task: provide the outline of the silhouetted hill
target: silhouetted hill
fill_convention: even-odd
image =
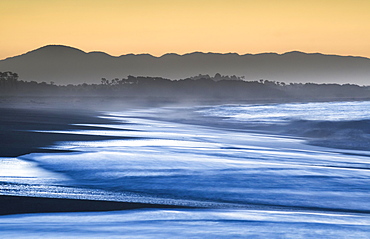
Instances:
[[[102,78],[101,84],[81,84],[57,85],[50,83],[19,80],[18,74],[11,72],[0,72],[0,104],[2,100],[9,101],[19,100],[25,97],[47,97],[49,101],[64,98],[92,98],[105,100],[110,99],[120,99],[120,103],[124,102],[127,103],[139,101],[151,104],[163,102],[181,103],[188,102],[219,103],[223,104],[228,103],[255,102],[283,102],[306,101],[335,101],[370,100],[370,86],[360,86],[352,84],[336,84],[292,83],[288,84],[272,81],[265,80],[255,81],[246,81],[236,76],[224,76],[217,74],[213,77],[206,75],[199,75],[194,77],[178,80],[173,80],[157,77],[130,76],[121,79],[117,78],[111,79]]]
[[[93,52],[87,53],[75,48],[57,45],[51,45],[42,47],[19,56],[5,59],[0,61],[0,72],[10,71],[19,73],[21,80],[43,82],[48,82],[52,81],[58,84],[99,83],[102,77],[111,78],[121,78],[129,75],[142,76],[155,76],[173,79],[181,79],[200,74],[215,74],[245,76],[245,80],[252,81],[261,79],[274,81],[287,82],[344,83],[350,83],[362,85],[370,85],[370,59],[362,57],[327,55],[317,53],[309,54],[295,51],[283,54],[270,53],[241,55],[233,53],[226,54],[197,52],[181,55],[171,53],[159,57],[155,57],[148,54],[141,54],[137,55],[131,54],[114,57],[102,52]]]

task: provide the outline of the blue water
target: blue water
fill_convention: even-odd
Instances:
[[[84,237],[89,238],[104,236],[113,237],[142,238],[174,237],[195,238],[233,237],[292,238],[306,237],[315,238],[370,238],[370,150],[367,146],[370,140],[370,102],[334,102],[261,105],[228,105],[203,107],[171,108],[156,108],[118,112],[102,112],[102,117],[115,120],[116,124],[98,125],[84,125],[86,130],[52,132],[92,135],[129,136],[129,139],[81,142],[59,142],[49,148],[76,151],[72,153],[36,153],[22,156],[12,163],[18,167],[28,167],[27,172],[34,172],[36,177],[7,175],[2,177],[3,184],[0,189],[1,194],[97,199],[192,206],[204,208],[169,210],[157,209],[99,213],[65,213],[4,216],[0,217],[0,230],[8,237],[36,237],[42,235],[48,237]],[[11,159],[1,159],[7,162]],[[90,225],[95,229],[88,229]]]
[[[242,122],[257,122],[271,124],[288,122],[294,120],[306,120],[339,121],[349,121],[370,119],[370,104],[367,100],[362,102],[352,102],[308,103],[297,103],[253,105],[223,105],[212,107],[208,107],[199,111],[207,115],[218,117],[228,117],[228,120]]]

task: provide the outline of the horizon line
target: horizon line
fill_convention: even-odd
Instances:
[[[249,55],[262,55],[266,54],[285,55],[291,53],[298,53],[310,55],[316,55],[314,54],[329,56],[349,57],[370,59],[370,57],[351,55],[341,55],[332,53],[312,52],[306,52],[299,50],[295,50],[289,51],[282,53],[272,52],[250,53],[241,54],[236,52],[209,52],[195,51],[181,54],[181,53],[168,52],[158,56],[148,53],[128,53],[120,55],[112,55],[106,52],[96,50],[88,52],[76,47],[67,45],[59,44],[47,44],[21,54],[4,58],[0,60],[1,61],[21,56],[25,55],[29,53],[34,52],[43,48],[50,47],[63,47],[79,51],[83,53],[88,54],[99,53],[107,55],[110,57],[118,58],[124,56],[128,56],[132,55],[137,56],[148,56],[156,58],[160,58],[169,55],[184,56],[194,54],[207,54],[230,55],[244,56]]]

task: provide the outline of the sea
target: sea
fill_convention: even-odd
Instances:
[[[185,206],[190,208],[156,209],[141,209],[105,212],[41,213],[0,216],[0,238],[244,238],[370,238],[370,101],[353,102],[331,102],[264,104],[230,104],[224,105],[141,108],[119,111],[101,111],[99,116],[114,123],[100,124],[78,124],[85,129],[58,131],[40,131],[48,133],[116,136],[120,138],[113,140],[56,142],[47,149],[64,150],[59,153],[33,153],[14,158],[0,158],[0,194],[9,195],[104,200]]]

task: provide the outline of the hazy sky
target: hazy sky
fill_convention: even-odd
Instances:
[[[86,51],[103,51],[113,55],[132,53],[149,53],[158,56],[168,52],[185,53],[197,51],[208,52],[236,52],[241,54],[250,53],[275,52],[281,53],[294,50],[332,54],[361,56],[370,57],[370,0],[175,0],[0,0],[0,59],[20,54],[48,44],[61,44],[76,47]]]

